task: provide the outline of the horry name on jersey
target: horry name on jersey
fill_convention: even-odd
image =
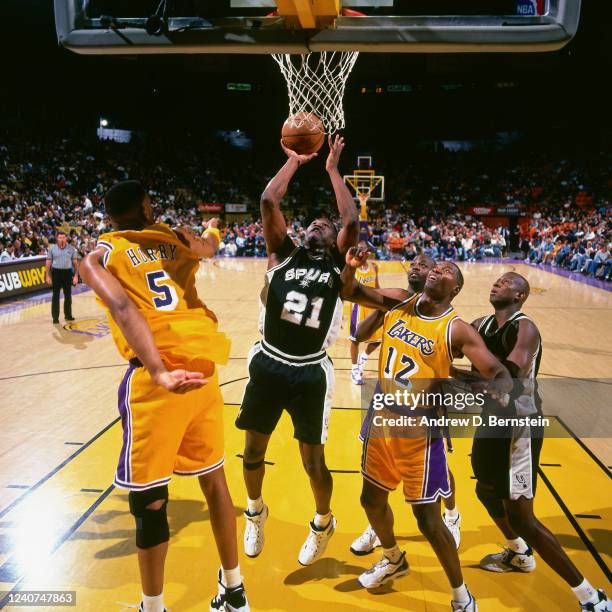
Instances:
[[[300,285],[307,286],[311,283],[317,282],[320,283],[327,283],[331,288],[333,285],[333,279],[330,272],[323,272],[317,268],[290,268],[285,273],[285,281],[291,281],[295,280],[300,281]]]
[[[434,350],[435,341],[427,338],[410,330],[406,325],[406,321],[400,319],[392,325],[391,328],[387,330],[387,334],[389,337],[399,339],[407,344],[416,348],[424,355],[429,355],[433,354]]]

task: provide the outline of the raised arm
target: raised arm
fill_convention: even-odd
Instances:
[[[355,334],[355,338],[357,342],[363,342],[372,336],[383,324],[385,313],[380,310],[374,310],[362,321],[358,324]]]
[[[355,270],[362,265],[367,258],[367,250],[363,250],[357,247],[351,247],[347,252],[345,258],[345,265],[341,274],[341,281],[342,285],[341,294],[341,298],[372,308],[384,311],[388,311],[407,299],[408,295],[407,291],[402,289],[390,288],[379,289],[367,287],[358,282],[355,277]]]
[[[220,243],[220,234],[218,229],[219,219],[214,217],[206,223],[206,228],[201,237],[196,235],[187,227],[174,228],[174,230],[184,244],[199,258],[212,258],[215,254]]]
[[[285,147],[281,141],[281,146],[289,158],[267,185],[261,196],[260,207],[263,225],[263,232],[269,257],[275,255],[281,258],[288,255],[295,247],[288,235],[285,219],[280,209],[280,204],[287,191],[290,181],[299,167],[314,158],[317,154],[305,155],[300,155]]]
[[[337,242],[337,248],[341,255],[344,257],[349,249],[357,244],[359,232],[359,213],[353,198],[338,169],[338,164],[341,153],[345,146],[344,139],[337,135],[334,139],[330,134],[328,141],[330,151],[326,163],[326,169],[330,177],[334,191],[338,208],[342,221],[343,226],[338,235]]]
[[[125,291],[117,279],[103,267],[104,248],[97,248],[85,257],[81,264],[80,271],[83,281],[91,287],[108,308],[113,319],[119,327],[125,338],[151,376],[155,383],[170,391],[177,393],[184,393],[201,387],[207,382],[204,378],[202,373],[183,370],[168,371],[164,365],[154,341],[153,335],[145,319]]]

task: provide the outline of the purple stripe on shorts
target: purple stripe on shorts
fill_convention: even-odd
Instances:
[[[127,449],[130,442],[130,417],[128,414],[128,385],[130,378],[135,366],[130,365],[125,374],[119,387],[118,394],[118,408],[121,419],[123,431],[123,441],[118,463],[116,475],[118,479],[125,482],[130,481],[126,472],[125,463]]]
[[[357,328],[358,322],[359,304],[353,304],[351,309],[350,328],[350,337],[355,339]]]
[[[359,435],[360,440],[363,442],[367,440],[369,436],[369,431],[371,422],[376,413],[373,407],[373,398],[372,398],[369,405],[368,409],[363,419]],[[377,382],[374,390],[373,395],[381,392],[380,382]]]
[[[450,486],[448,474],[447,461],[444,444],[444,439],[441,437],[434,437],[429,440],[428,458],[427,465],[427,485],[424,494],[424,498],[428,499],[433,497],[439,491],[445,494],[450,493]]]

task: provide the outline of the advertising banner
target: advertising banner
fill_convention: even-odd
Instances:
[[[40,256],[11,261],[0,264],[0,300],[14,296],[33,292],[51,287],[45,282],[45,256]]]

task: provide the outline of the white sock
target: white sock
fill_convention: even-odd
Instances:
[[[327,527],[331,520],[332,515],[331,511],[326,514],[322,515],[318,513],[315,513],[314,522],[315,527],[319,529],[323,529]]]
[[[446,518],[452,521],[456,520],[458,518],[459,514],[459,513],[456,507],[452,509],[445,508],[445,514]]]
[[[509,549],[517,553],[522,554],[526,552],[528,548],[527,543],[520,537],[514,540],[507,539],[507,545]]]
[[[465,603],[469,602],[469,595],[464,582],[460,587],[456,588],[452,588],[452,600],[458,603]]]
[[[223,585],[227,588],[231,588],[238,587],[242,583],[242,579],[240,571],[240,567],[238,564],[235,568],[228,570],[222,568],[223,581]]]
[[[258,514],[262,511],[264,506],[262,496],[260,496],[254,500],[247,497],[247,512],[252,516]]]
[[[363,365],[368,359],[368,354],[364,352],[359,354],[358,361],[362,363]]]
[[[147,596],[142,593],[142,600],[143,604],[144,612],[164,612],[163,592],[156,596]]]
[[[383,547],[383,555],[393,563],[396,564],[398,563],[401,557],[402,553],[397,544],[393,547],[388,549]]]
[[[352,364],[352,372],[358,372],[360,368],[361,367],[357,364]]]
[[[572,590],[576,596],[579,600],[581,604],[594,603],[598,602],[598,595],[597,591],[585,578],[582,583],[576,587],[572,587]]]

